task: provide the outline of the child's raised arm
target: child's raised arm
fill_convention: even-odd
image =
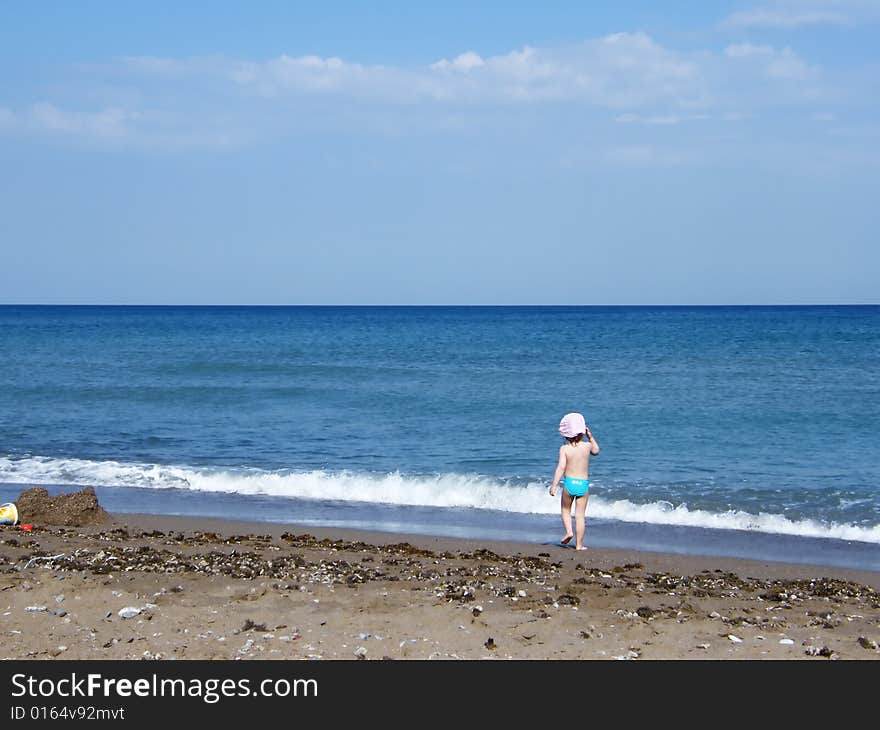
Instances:
[[[559,460],[549,492],[551,496],[555,496],[556,489],[561,478],[563,477],[567,460],[565,450],[565,445],[561,445],[559,451]]]
[[[600,452],[600,448],[597,442],[593,436],[589,428],[587,426],[586,435],[589,441],[591,455],[598,455]]]

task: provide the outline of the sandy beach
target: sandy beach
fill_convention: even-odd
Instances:
[[[0,658],[131,659],[783,659],[880,659],[880,573],[830,568],[594,548],[582,553],[559,547],[199,519],[117,514],[101,527],[0,528]]]

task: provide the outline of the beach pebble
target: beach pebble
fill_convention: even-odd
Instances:
[[[730,634],[726,637],[733,643],[742,643],[743,641],[744,640],[732,634]]]
[[[365,632],[358,634],[358,638],[362,640],[365,640],[371,638],[372,634]]]
[[[47,610],[47,606],[29,606],[25,608],[25,612],[43,612]]]
[[[50,614],[60,617],[63,617],[67,615],[67,611],[63,609],[54,609],[49,611]]]
[[[237,652],[241,655],[245,654],[253,647],[254,643],[253,639],[248,639],[244,644]]]
[[[57,657],[62,653],[67,650],[68,647],[64,645],[61,645],[49,651],[49,654],[53,657]]]
[[[141,613],[141,609],[133,606],[129,606],[121,609],[118,613],[118,617],[125,619],[129,619],[133,618],[137,616]]]
[[[784,639],[780,639],[778,643],[781,645],[792,645],[795,643],[793,639],[787,638],[782,638]]]
[[[517,592],[517,596],[520,598],[524,598],[528,595],[527,594],[525,590],[518,590]]]
[[[865,637],[859,637],[857,641],[861,647],[868,650],[878,651],[878,643],[872,640]]]
[[[631,660],[639,658],[639,653],[633,650],[630,650],[625,654],[617,656],[613,656],[612,659],[617,660]]]
[[[54,599],[56,603],[60,603],[64,601],[66,597],[62,594],[58,594],[60,595],[56,595]]]
[[[811,646],[807,646],[804,653],[810,656],[819,656],[831,659],[837,659],[837,654],[832,651],[829,647],[825,646],[819,647]]]
[[[708,649],[710,648],[710,644],[707,643],[697,644],[697,648],[702,649]]]
[[[359,659],[365,659],[367,654],[367,649],[362,646],[355,649],[354,655]]]
[[[483,611],[484,610],[482,606],[478,605],[475,605],[472,610],[472,614],[475,616],[479,616]]]

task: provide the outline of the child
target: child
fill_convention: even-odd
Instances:
[[[589,464],[590,456],[599,454],[600,448],[586,424],[583,415],[579,413],[569,413],[564,416],[560,423],[559,430],[561,434],[568,441],[559,448],[559,460],[549,492],[554,497],[559,481],[564,477],[564,486],[561,499],[561,514],[566,533],[560,542],[564,545],[568,544],[573,537],[571,511],[573,500],[575,503],[576,533],[576,550],[584,550],[583,541],[585,530],[585,511],[589,495]]]

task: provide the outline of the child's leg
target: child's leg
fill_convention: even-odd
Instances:
[[[578,497],[575,504],[576,536],[576,549],[581,550],[585,549],[583,545],[583,540],[585,532],[585,512],[587,504],[589,498],[589,494],[582,497]],[[570,516],[569,523],[570,525]]]
[[[562,520],[565,530],[565,536],[559,541],[563,544],[567,544],[573,536],[572,525],[572,518],[571,511],[573,498],[563,486],[561,500],[561,514]]]

